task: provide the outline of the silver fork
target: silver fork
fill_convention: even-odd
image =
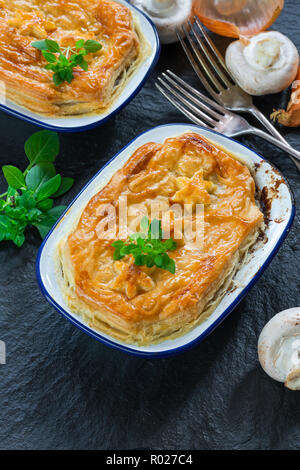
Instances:
[[[206,89],[216,101],[227,109],[233,111],[250,113],[256,117],[274,137],[289,146],[289,144],[273,125],[253,103],[253,99],[251,95],[243,91],[235,81],[228,70],[222,55],[209,37],[197,16],[195,16],[195,24],[189,23],[189,32],[185,26],[182,26],[183,35],[178,31],[177,36],[195,72]],[[294,162],[300,172],[300,166],[298,162]],[[202,34],[202,38],[198,31],[197,26]],[[194,41],[192,38],[190,32],[194,35]]]
[[[162,77],[158,77],[158,82],[154,83],[159,90],[170,102],[194,123],[213,130],[231,137],[248,134],[254,134],[266,140],[290,154],[300,163],[300,152],[290,146],[258,128],[252,126],[242,117],[232,112],[227,110],[222,106],[209,98],[185,82],[179,77],[169,70],[165,73],[162,73]]]

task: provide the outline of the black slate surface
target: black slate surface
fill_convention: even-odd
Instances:
[[[257,338],[265,323],[277,312],[300,304],[299,283],[299,263],[300,259],[299,236],[300,221],[298,214],[292,229],[280,251],[261,279],[225,322],[201,344],[181,355],[163,360],[147,360],[133,357],[106,347],[87,336],[62,318],[44,299],[37,285],[35,274],[35,261],[40,239],[32,233],[21,250],[3,242],[0,246],[1,279],[0,288],[0,339],[7,343],[7,365],[0,365],[0,449],[300,449],[300,393],[288,391],[280,384],[271,380],[262,370],[257,360]],[[187,121],[163,99],[153,85],[158,73],[169,67],[181,74],[191,83],[198,84],[178,44],[163,48],[159,63],[145,87],[125,109],[103,126],[87,132],[61,136],[61,154],[58,160],[58,169],[65,175],[74,176],[77,184],[61,201],[67,204],[103,164],[136,135],[158,124]],[[0,112],[1,164],[24,165],[23,143],[38,128]],[[300,201],[300,178],[292,162],[280,151],[258,138],[244,137],[241,141],[273,162],[291,183],[298,205]],[[300,51],[299,10],[297,0],[287,0],[284,11],[274,27],[290,36]],[[274,107],[287,102],[288,94],[256,100],[257,105],[268,115]],[[291,144],[300,150],[300,130],[282,130]],[[218,45],[225,47],[227,40],[219,38]]]

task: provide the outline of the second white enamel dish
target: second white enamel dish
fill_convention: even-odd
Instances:
[[[154,24],[139,10],[130,4],[125,0],[116,0],[118,3],[126,5],[132,12],[140,23],[141,30],[150,45],[151,51],[128,82],[120,94],[110,107],[102,113],[88,115],[68,117],[54,117],[44,116],[33,112],[9,100],[4,100],[1,97],[0,108],[9,114],[42,127],[59,132],[76,132],[90,129],[104,123],[129,103],[142,87],[145,83],[151,71],[154,67],[158,59],[160,51],[160,45],[158,35]]]
[[[51,231],[41,246],[37,260],[37,276],[40,287],[47,300],[65,317],[82,330],[98,340],[112,347],[140,356],[164,356],[177,353],[189,348],[206,337],[234,308],[257,280],[277,252],[289,230],[293,220],[295,212],[293,197],[287,183],[279,172],[268,162],[254,152],[233,140],[209,130],[190,124],[171,124],[154,128],[140,135],[125,147],[107,163],[83,189],[71,204]],[[144,346],[128,345],[94,329],[85,324],[80,317],[71,312],[64,300],[56,278],[54,255],[58,241],[69,231],[70,223],[75,220],[93,195],[107,183],[111,177],[128,159],[137,148],[150,141],[162,143],[166,138],[179,135],[191,131],[196,132],[208,138],[236,155],[253,169],[257,187],[267,193],[271,199],[270,210],[268,214],[269,222],[266,227],[265,242],[257,245],[249,262],[242,267],[235,276],[235,289],[228,292],[210,317],[198,326],[183,336],[173,340],[169,340],[156,345]]]

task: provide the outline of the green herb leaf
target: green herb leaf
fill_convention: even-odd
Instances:
[[[7,200],[8,200],[12,197],[16,197],[14,196],[18,195],[18,191],[13,188],[9,186],[8,185],[7,196]]]
[[[84,60],[83,55],[78,53],[79,54],[75,54],[71,55],[70,60],[73,67],[77,66],[79,64]]]
[[[156,255],[154,259],[154,262],[157,267],[161,268],[163,265],[163,257],[160,255]]]
[[[17,247],[21,247],[24,243],[25,239],[25,237],[24,233],[19,233],[14,237],[13,241]]]
[[[56,198],[61,196],[67,192],[73,186],[74,180],[73,178],[66,177],[62,177],[61,182],[61,184],[57,192],[52,195],[52,197]]]
[[[43,239],[44,239],[52,227],[55,223],[57,219],[56,217],[52,216],[47,216],[42,217],[41,220],[37,223],[32,224],[37,228],[42,238]]]
[[[0,241],[6,240],[7,234],[10,230],[11,221],[10,220],[8,216],[4,215],[0,215]]]
[[[61,76],[59,72],[56,72],[53,76],[53,81],[56,86],[62,85],[61,84],[64,80]]]
[[[76,44],[76,48],[79,49],[83,47],[85,42],[83,39],[81,39],[77,41]]]
[[[66,207],[65,205],[60,205],[62,206],[56,206],[49,210],[48,209],[47,215],[56,217],[57,220],[62,214],[65,211]]]
[[[31,168],[31,170],[27,173],[25,181],[28,188],[29,189],[34,191],[38,191],[42,185],[56,174],[55,168],[53,164],[49,162],[43,162],[38,164]]]
[[[26,155],[30,162],[32,167],[35,164],[43,162],[53,162],[58,154],[59,152],[59,139],[57,133],[47,130],[43,130],[32,135],[25,143],[25,151]]]
[[[6,240],[10,240],[14,241],[18,233],[18,222],[5,215],[0,215],[0,240],[2,241]],[[24,225],[21,225],[19,231],[24,230]]]
[[[117,248],[116,248],[113,255],[113,259],[116,260],[120,260],[122,257],[120,253],[120,250]]]
[[[166,250],[171,251],[175,249],[176,247],[176,242],[172,239],[168,239],[163,242]]]
[[[88,40],[84,42],[84,47],[88,53],[94,53],[98,51],[102,48],[102,45],[98,42],[94,40]]]
[[[4,209],[4,213],[11,219],[20,221],[24,222],[26,219],[27,211],[25,207],[18,207],[6,206]]]
[[[19,169],[15,167],[10,165],[7,165],[2,167],[3,173],[6,180],[9,186],[10,186],[14,189],[18,189],[23,188],[26,186],[25,179],[23,173]]]
[[[154,260],[152,256],[153,255],[148,254],[145,258],[145,262],[146,266],[150,268],[154,266]]]
[[[27,217],[28,221],[32,223],[33,222],[37,221],[42,214],[41,210],[37,209],[38,208],[34,208],[29,211],[28,210]]]
[[[57,59],[55,55],[54,54],[43,50],[42,53],[43,57],[49,62],[52,63],[56,63]]]
[[[37,201],[41,201],[50,197],[57,192],[61,184],[61,177],[60,175],[56,175],[44,183],[41,187],[37,193]]]
[[[48,198],[48,199],[43,200],[39,202],[38,201],[37,208],[41,211],[46,212],[53,208],[54,203],[53,199]]]
[[[84,60],[82,60],[80,64],[80,67],[85,71],[89,70],[88,69],[88,63]]]
[[[145,265],[145,255],[141,254],[139,254],[135,256],[135,264],[139,266]]]
[[[36,41],[31,44],[33,47],[39,50],[44,51],[42,50],[47,50],[48,48],[47,44],[45,40],[38,40],[40,41]]]
[[[51,70],[55,72],[57,67],[56,65],[50,63],[48,64],[44,67],[46,70]]]
[[[119,248],[117,247],[121,248],[124,244],[125,243],[121,240],[117,240],[113,242],[112,245],[114,247]]]
[[[68,67],[69,66],[69,62],[68,58],[61,53],[59,56],[60,66],[64,66]]]
[[[164,269],[169,271],[170,273],[174,274],[176,269],[176,267],[175,263],[173,259],[169,258],[168,263],[164,265]]]
[[[67,70],[65,77],[65,80],[69,83],[71,83],[74,77],[73,72],[71,70]]]
[[[18,197],[16,201],[18,205],[19,206],[23,207],[26,209],[32,209],[36,204],[36,199],[35,195],[33,191],[27,191],[23,193],[22,196]]]
[[[60,48],[59,44],[55,41],[50,39],[46,39],[45,42],[48,50],[51,52],[57,53],[60,52]]]

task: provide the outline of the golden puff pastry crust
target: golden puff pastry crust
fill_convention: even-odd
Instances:
[[[215,308],[225,294],[237,270],[243,261],[248,250],[255,242],[264,217],[255,202],[255,184],[248,168],[231,155],[196,133],[187,133],[177,137],[169,138],[162,144],[148,143],[137,149],[122,168],[114,174],[109,183],[92,198],[84,209],[76,228],[58,245],[59,277],[66,300],[71,310],[81,315],[90,326],[124,342],[142,345],[160,342],[183,334],[204,320]],[[113,260],[112,240],[99,239],[99,227],[106,216],[102,209],[111,203],[117,210],[126,196],[128,211],[128,232],[136,231],[137,221],[143,216],[140,207],[149,207],[155,203],[159,206],[162,220],[175,204],[181,206],[186,203],[194,207],[196,203],[202,205],[203,243],[200,248],[184,238],[177,242],[176,250],[168,253],[176,263],[176,274],[154,267],[136,266],[128,256],[118,261]],[[113,239],[117,239],[121,236],[117,231]],[[174,228],[171,223],[171,232],[174,237]],[[120,218],[116,227],[120,229]]]
[[[138,36],[130,10],[125,6],[110,0],[0,0],[0,79],[5,85],[5,97],[37,113],[55,116],[63,116],[76,115],[102,111],[108,107],[123,88],[127,79],[134,71],[142,59],[142,40]],[[78,39],[93,39],[101,43],[102,49],[96,53],[86,55],[88,71],[84,71],[78,67],[74,69],[74,79],[69,85],[66,81],[58,87],[54,85],[52,78],[53,72],[43,69],[47,63],[40,52],[32,46],[33,41],[46,38],[53,39],[63,46],[73,46]]]

